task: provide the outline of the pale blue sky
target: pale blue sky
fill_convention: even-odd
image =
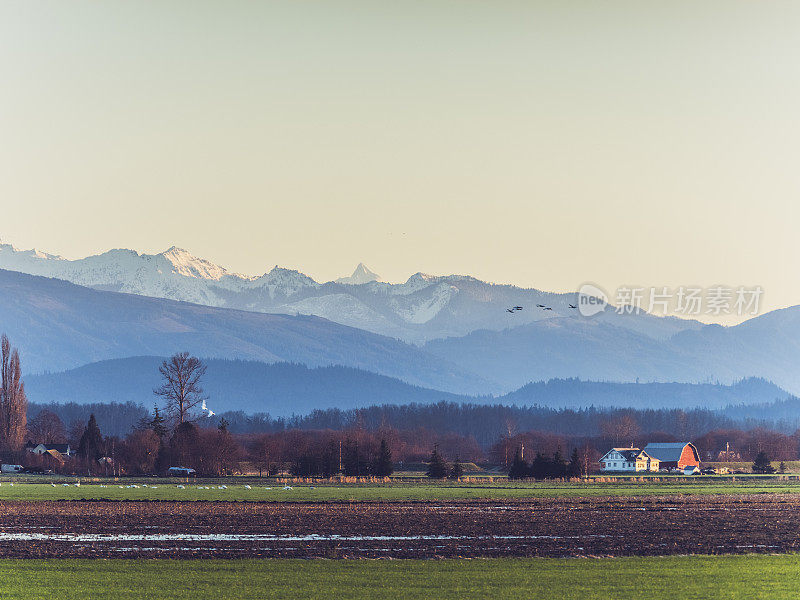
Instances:
[[[3,2],[0,6],[0,195],[3,207],[0,236],[20,247],[37,247],[73,258],[119,246],[155,253],[175,243],[238,272],[257,274],[277,265],[298,268],[321,280],[342,276],[362,260],[389,280],[402,280],[415,271],[470,273],[489,280],[567,291],[590,279],[611,290],[619,285],[763,285],[767,307],[800,303],[797,238],[800,142],[800,6],[791,2],[397,2]]]

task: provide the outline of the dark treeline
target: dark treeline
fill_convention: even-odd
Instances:
[[[400,430],[385,426],[370,431],[359,425],[341,430],[312,430],[292,429],[260,434],[232,434],[223,420],[217,428],[200,427],[190,420],[173,427],[156,411],[125,437],[104,435],[93,414],[81,427],[66,428],[57,415],[43,409],[29,424],[28,432],[32,440],[71,444],[77,456],[58,461],[47,455],[39,456],[23,451],[3,452],[2,459],[31,468],[41,468],[69,474],[165,474],[170,466],[194,467],[199,475],[216,476],[239,473],[257,473],[263,475],[331,476],[335,474],[384,477],[395,470],[418,469],[435,456],[453,466],[472,463],[509,472],[513,478],[531,477],[539,479],[578,477],[597,470],[599,457],[611,447],[632,445],[641,447],[649,442],[672,441],[691,441],[697,446],[704,461],[750,462],[762,454],[770,460],[785,461],[799,459],[800,432],[790,435],[767,429],[714,429],[698,437],[680,438],[669,433],[648,431],[630,415],[610,416],[601,426],[602,432],[596,436],[575,436],[539,431],[527,431],[501,436],[487,449],[481,448],[473,437],[421,428]],[[449,466],[443,474],[428,468],[431,477],[453,476]]]
[[[522,447],[516,449],[512,463],[508,468],[509,479],[520,479],[531,478],[539,480],[544,479],[569,479],[585,476],[594,469],[594,465],[587,463],[594,455],[587,447],[582,454],[577,447],[573,449],[569,462],[563,459],[559,449],[551,455],[538,452],[530,463],[525,460]]]
[[[691,441],[698,447],[703,461],[753,461],[762,453],[771,460],[797,460],[800,455],[800,431],[790,434],[759,427],[748,429],[715,427],[697,435],[685,432],[694,430],[681,418],[676,421],[655,421],[649,411],[609,411],[598,418],[596,435],[586,435],[522,429],[510,425],[485,448],[472,436],[429,427],[397,428],[384,422],[376,426],[365,418],[353,418],[346,428],[303,429],[278,422],[282,427],[267,433],[233,433],[224,418],[216,427],[208,427],[209,419],[199,415],[182,423],[164,417],[156,407],[150,415],[134,405],[118,405],[117,409],[145,415],[126,436],[109,435],[94,414],[85,422],[75,421],[68,428],[56,413],[42,408],[27,424],[28,441],[35,443],[69,443],[78,455],[62,460],[32,454],[22,450],[4,452],[2,458],[32,468],[43,468],[71,474],[164,474],[171,465],[195,468],[199,474],[216,476],[244,472],[275,475],[326,476],[337,474],[382,477],[396,469],[415,468],[431,460],[432,450],[444,460],[460,465],[461,461],[509,471],[513,477],[556,478],[575,477],[597,470],[599,457],[611,447],[633,445],[641,448],[649,442]],[[674,430],[655,429],[664,423],[676,425]],[[262,424],[277,424],[265,419]]]
[[[430,405],[413,404],[373,406],[361,409],[346,410],[332,409],[314,411],[307,415],[284,418],[272,418],[266,413],[248,414],[242,411],[228,412],[199,420],[198,426],[216,428],[224,418],[233,434],[274,433],[293,429],[308,430],[345,430],[357,426],[371,431],[383,427],[405,430],[423,428],[435,431],[473,437],[482,448],[489,448],[499,437],[512,435],[520,431],[545,431],[557,434],[584,437],[601,435],[603,422],[624,415],[630,415],[650,431],[667,432],[679,438],[694,438],[716,429],[744,429],[766,428],[790,434],[800,427],[800,400],[794,398],[769,404],[737,406],[719,410],[648,409],[644,410],[599,408],[573,409],[558,409],[496,405],[445,403]],[[68,426],[77,422],[85,425],[90,414],[94,414],[101,429],[111,436],[125,436],[151,412],[142,405],[133,403],[59,404],[42,404],[30,402],[28,406],[28,421],[44,409],[54,413]]]
[[[370,430],[386,427],[405,430],[423,428],[473,437],[482,448],[489,448],[499,437],[512,435],[516,432],[534,430],[564,435],[588,437],[601,435],[604,422],[627,414],[651,431],[668,432],[682,439],[697,437],[715,429],[750,429],[761,427],[789,433],[800,427],[800,418],[790,418],[792,405],[796,415],[800,415],[800,400],[792,399],[754,408],[741,406],[717,410],[695,409],[691,410],[671,409],[620,409],[591,407],[584,409],[554,409],[536,406],[526,407],[499,405],[444,403],[432,404],[385,405],[349,410],[330,409],[314,411],[308,415],[273,419],[266,413],[251,415],[241,412],[223,413],[208,423],[215,426],[223,417],[229,424],[230,430],[235,433],[271,433],[293,429],[308,430],[343,430],[357,426]],[[787,417],[777,420],[770,418],[773,413]]]
[[[149,411],[141,405],[130,402],[124,403],[97,403],[87,404],[67,403],[63,404],[57,403],[42,404],[29,401],[28,408],[28,422],[32,421],[43,411],[47,411],[58,416],[68,429],[73,428],[84,427],[88,421],[90,415],[94,414],[100,429],[108,435],[122,437],[130,433],[142,420],[149,417]]]
[[[732,405],[771,402],[789,397],[789,393],[765,379],[752,377],[725,386],[719,382],[691,383],[667,382],[632,383],[593,381],[585,381],[577,378],[555,379],[529,383],[499,399],[504,404],[528,406],[533,405],[552,407],[577,408],[590,406],[620,407],[656,406],[669,409],[676,408],[689,409],[700,406],[716,410]]]

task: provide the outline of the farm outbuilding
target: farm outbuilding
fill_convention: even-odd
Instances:
[[[659,460],[662,469],[683,469],[688,466],[694,466],[699,467],[700,463],[700,459],[698,450],[692,443],[686,442],[676,442],[672,443],[651,443],[644,447],[644,451],[649,455]]]

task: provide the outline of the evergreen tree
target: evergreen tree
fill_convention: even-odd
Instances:
[[[368,456],[363,447],[359,444],[359,440],[347,437],[344,441],[342,448],[342,456],[343,474],[350,476],[363,476],[369,474],[371,465]]]
[[[103,437],[97,424],[95,416],[92,412],[88,421],[87,426],[80,439],[77,453],[81,457],[87,460],[94,461],[100,459],[103,455],[104,450]]]
[[[324,477],[331,477],[339,472],[339,465],[338,444],[335,439],[330,439],[322,452],[321,463],[321,470],[320,475]]]
[[[169,457],[171,464],[168,466],[182,466],[194,468],[200,467],[199,461],[200,455],[201,443],[199,431],[193,423],[186,421],[178,426],[175,430],[169,442]]]
[[[223,418],[218,426],[218,430],[213,440],[213,448],[208,449],[207,456],[211,459],[212,464],[208,466],[213,473],[219,476],[224,476],[229,474],[235,464],[239,454],[239,447],[228,430],[228,422]]]
[[[154,405],[154,410],[152,419],[149,421],[148,426],[162,441],[166,436],[168,432],[164,419],[157,405]]]
[[[428,471],[426,473],[428,477],[438,479],[443,479],[447,477],[449,471],[449,467],[447,463],[439,452],[438,445],[435,445],[430,458]]]
[[[552,458],[548,474],[548,478],[559,479],[566,477],[567,468],[567,464],[560,453],[560,449],[557,449]]]
[[[771,466],[771,463],[769,458],[764,451],[760,451],[757,456],[752,466],[752,472],[762,474],[771,474],[775,472],[775,468]]]
[[[785,462],[781,461],[779,465],[778,472],[781,473],[786,473],[787,468]]]
[[[457,456],[450,470],[450,479],[458,480],[464,473],[464,468]]]
[[[582,474],[582,468],[580,459],[579,454],[577,448],[574,448],[567,466],[567,477],[572,478],[580,478]]]
[[[519,447],[515,453],[513,460],[508,473],[509,479],[514,480],[522,479],[528,477],[530,474],[530,469],[527,463],[523,460]]]
[[[550,473],[550,460],[538,451],[536,456],[532,462],[531,467],[531,474],[535,479],[540,480],[547,478]]]
[[[394,472],[392,456],[391,452],[385,439],[382,439],[378,456],[373,466],[372,470],[373,474],[379,477],[388,477]]]

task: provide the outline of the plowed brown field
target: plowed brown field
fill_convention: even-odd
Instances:
[[[471,501],[440,503],[332,503],[328,504],[233,502],[0,502],[0,557],[313,557],[398,558],[530,556],[598,556],[783,552],[800,552],[800,495],[755,495],[627,498],[541,499],[518,501]]]

